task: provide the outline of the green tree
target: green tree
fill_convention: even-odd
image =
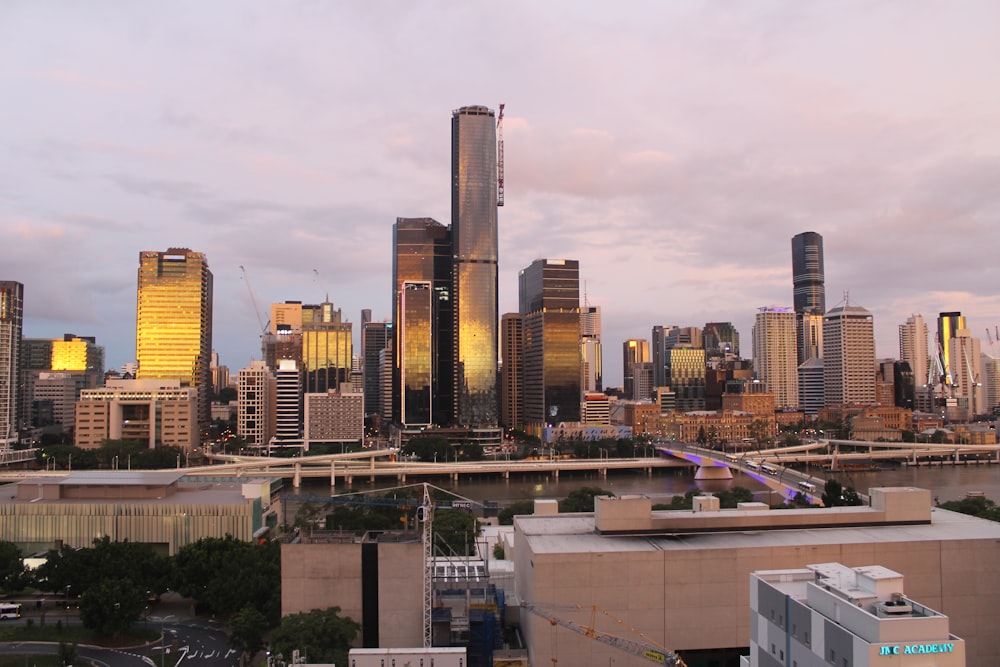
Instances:
[[[698,431],[696,438],[697,443],[703,446],[707,443],[708,439],[706,431],[704,425],[700,425]]]
[[[751,502],[754,500],[753,492],[741,486],[736,486],[729,490],[723,490],[716,494],[720,500],[720,508],[732,509],[737,507],[738,503]]]
[[[268,629],[268,623],[264,615],[251,606],[245,606],[233,615],[229,620],[230,632],[230,639],[233,645],[239,648],[249,659],[264,647],[263,635]]]
[[[848,506],[860,506],[864,504],[860,495],[853,487],[849,486],[844,489],[843,496],[843,505]]]
[[[477,443],[467,443],[460,448],[458,455],[459,461],[480,461],[484,459],[484,454],[483,447]]]
[[[452,452],[452,447],[445,438],[438,436],[419,436],[411,439],[402,449],[402,453],[408,455],[415,455],[421,462],[445,462],[450,458],[456,457]]]
[[[339,617],[340,607],[333,607],[323,610],[314,610],[307,613],[291,614],[281,619],[280,626],[271,634],[271,651],[276,654],[281,653],[286,660],[290,660],[293,650],[297,650],[308,658],[309,663],[334,664],[347,664],[347,653],[360,628],[359,624],[349,617]]]
[[[75,549],[65,545],[59,550],[50,550],[48,557],[35,573],[39,588],[62,595],[69,586],[69,594],[78,595],[91,588],[104,579],[119,578],[129,580],[144,591],[159,594],[165,591],[169,585],[171,575],[170,562],[164,557],[156,553],[150,544],[127,542],[113,542],[107,536],[94,540],[92,548]]]
[[[474,552],[474,544],[478,529],[475,517],[466,510],[452,509],[437,509],[434,514],[433,521],[433,529],[435,536],[435,545],[444,547],[447,553],[452,553],[463,556],[470,555]]]
[[[759,419],[754,419],[748,427],[748,434],[755,442],[757,449],[761,449],[763,445],[767,443],[770,438],[769,430],[766,421]]]
[[[787,432],[780,435],[780,443],[782,447],[796,447],[802,445],[802,440],[796,433]]]
[[[26,584],[27,572],[24,566],[20,549],[13,543],[5,541],[0,541],[0,592],[9,593],[21,590]]]
[[[108,578],[100,581],[85,592],[80,600],[80,619],[84,626],[101,634],[116,637],[127,631],[140,616],[145,606],[146,598],[145,592],[130,580],[122,578]]]
[[[77,647],[76,643],[68,644],[61,640],[58,645],[57,655],[60,663],[63,667],[73,667],[77,662]]]
[[[843,505],[843,487],[841,483],[834,479],[828,479],[824,486],[824,491],[821,497],[824,506],[830,507]]]
[[[594,498],[597,496],[614,496],[614,493],[607,490],[596,487],[583,487],[572,492],[564,499],[559,502],[559,511],[564,513],[573,512],[593,512],[595,503]]]
[[[498,515],[498,522],[502,525],[513,525],[513,517],[519,515],[529,515],[533,514],[534,504],[534,500],[521,500],[515,502],[501,510]]]

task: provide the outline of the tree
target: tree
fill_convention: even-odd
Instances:
[[[470,513],[464,510],[454,509],[439,509],[434,512],[433,523],[433,529],[435,536],[435,544],[440,544],[452,553],[463,556],[472,554],[475,540],[478,530],[475,517]]]
[[[796,447],[802,444],[801,438],[795,433],[786,432],[781,435],[780,440],[781,446],[786,447]]]
[[[566,498],[559,502],[559,512],[593,512],[595,503],[594,498],[597,496],[614,496],[614,493],[597,487],[583,487],[570,493]]]
[[[102,580],[87,590],[80,599],[80,619],[84,626],[101,634],[116,637],[128,630],[140,616],[145,606],[146,598],[145,591],[128,579],[118,578],[108,578]]]
[[[758,450],[762,448],[765,443],[769,440],[769,436],[767,423],[763,420],[759,419],[754,419],[748,427],[748,431],[749,435],[755,442]]]
[[[61,594],[68,588],[73,595],[80,595],[105,579],[119,578],[129,580],[144,591],[160,594],[168,588],[171,573],[169,560],[157,554],[149,544],[128,542],[113,542],[106,536],[94,541],[91,548],[75,549],[65,545],[59,550],[50,550],[46,562],[41,565],[35,573],[39,588]]]
[[[13,542],[0,541],[0,592],[11,593],[21,590],[26,583],[26,569],[23,564],[22,556],[18,547]]]
[[[452,447],[445,438],[437,436],[419,436],[411,439],[402,449],[402,453],[408,455],[415,455],[421,462],[436,462],[434,461],[446,462],[450,457],[453,458]]]
[[[839,506],[843,504],[843,487],[841,483],[834,479],[828,479],[824,486],[824,491],[821,497],[824,506],[828,507]]]
[[[529,515],[533,514],[534,504],[534,500],[521,500],[515,502],[501,510],[498,515],[498,522],[502,525],[513,525],[513,517],[519,515]]]
[[[57,655],[60,663],[63,667],[73,667],[77,661],[77,644],[67,644],[63,641],[60,641],[58,645]]]
[[[305,613],[291,614],[281,619],[280,625],[271,635],[271,650],[273,654],[281,653],[288,661],[294,650],[298,650],[313,664],[347,664],[347,653],[360,628],[359,624],[349,617],[339,617],[340,607],[331,607],[324,610],[315,610]]]
[[[700,425],[698,431],[696,438],[697,444],[704,446],[707,442],[708,439],[704,425]]]
[[[268,629],[267,618],[251,606],[245,606],[230,618],[229,624],[231,642],[250,658],[264,647],[263,635]]]

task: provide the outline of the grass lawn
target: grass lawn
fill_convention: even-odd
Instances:
[[[140,626],[133,627],[129,633],[116,638],[98,635],[92,631],[80,626],[66,626],[59,628],[55,625],[51,624],[43,627],[37,625],[29,626],[0,626],[0,642],[30,641],[49,642],[56,642],[63,641],[69,644],[85,644],[109,647],[118,647],[135,646],[159,638],[159,631],[151,629],[145,629]],[[8,663],[0,661],[0,667],[6,667]],[[23,662],[18,664],[23,666]]]

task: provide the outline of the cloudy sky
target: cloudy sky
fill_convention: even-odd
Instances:
[[[325,293],[356,324],[364,307],[380,320],[390,316],[391,228],[396,217],[430,217],[450,223],[450,116],[460,105],[505,103],[506,205],[500,212],[500,312],[517,310],[517,271],[539,257],[580,259],[589,302],[603,308],[607,384],[621,384],[621,341],[650,335],[652,325],[734,321],[748,357],[756,307],[792,304],[790,237],[807,229],[824,235],[828,308],[849,297],[874,313],[879,356],[897,356],[897,325],[916,312],[932,322],[940,310],[962,310],[979,338],[1000,322],[996,258],[1000,240],[1000,2],[847,1],[583,2],[311,2],[232,0],[167,2],[4,0],[0,7],[0,278],[25,283],[25,336],[96,335],[113,367],[133,359],[138,252],[184,246],[206,253],[215,278],[214,348],[234,371],[260,355],[257,318],[239,266],[244,265],[262,311],[275,300],[321,301]]]

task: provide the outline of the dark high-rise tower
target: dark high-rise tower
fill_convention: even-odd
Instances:
[[[453,387],[452,360],[453,355],[452,268],[452,234],[448,227],[430,218],[397,218],[393,231],[393,325],[392,330],[395,340],[391,347],[393,352],[392,409],[394,422],[405,423],[401,413],[404,370],[411,363],[423,369],[432,384],[433,405],[429,409],[434,424],[449,425],[453,420]],[[418,329],[431,337],[421,345],[417,343],[412,310],[407,334],[409,338],[407,346],[402,339],[403,327],[404,283],[427,284],[431,287],[431,295],[424,293],[420,296],[430,296],[430,327]],[[408,359],[407,354],[431,354],[429,359]],[[408,301],[409,306],[416,307],[418,303],[416,291]],[[412,381],[418,377],[413,373],[406,373]]]
[[[467,106],[454,111],[452,119],[452,204],[454,327],[454,421],[463,425],[495,425],[498,421],[497,371],[498,348],[498,301],[497,166],[496,119],[493,111],[483,106]]]
[[[579,273],[579,264],[577,260],[539,259],[519,273],[519,310],[523,320],[523,417],[526,424],[537,426],[557,422],[575,422],[580,420],[581,385]]]
[[[8,448],[17,442],[19,427],[19,403],[18,392],[20,369],[20,356],[23,316],[23,284],[12,281],[0,281],[0,450]]]
[[[819,353],[822,343],[811,345],[809,334],[809,316],[822,316],[826,313],[825,302],[825,284],[823,244],[822,236],[815,232],[804,232],[794,236],[791,240],[793,273],[793,305],[797,318],[798,364],[803,363]]]

